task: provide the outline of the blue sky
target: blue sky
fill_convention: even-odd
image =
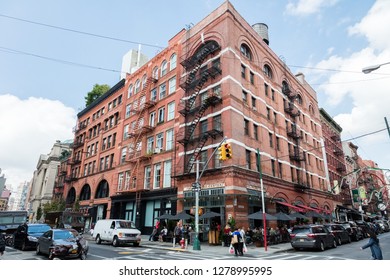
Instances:
[[[76,123],[76,114],[84,107],[84,97],[96,83],[114,85],[119,81],[122,56],[129,50],[138,47],[138,43],[142,43],[142,51],[151,58],[177,33],[191,23],[195,24],[219,6],[225,0],[203,0],[135,1],[125,0],[105,1],[101,0],[67,1],[35,0],[0,1],[0,131],[2,131],[0,165],[9,182],[14,186],[23,181],[30,180],[40,155],[49,153],[54,141],[73,138],[72,129]],[[303,72],[308,81],[317,92],[319,103],[343,128],[343,139],[349,139],[385,128],[384,116],[390,118],[388,107],[390,97],[387,93],[390,75],[390,64],[366,76],[360,71],[363,67],[390,61],[390,0],[367,0],[363,1],[345,0],[281,0],[277,1],[231,0],[237,11],[251,24],[262,22],[268,24],[270,45],[274,52],[285,61],[293,73]],[[359,147],[358,152],[363,158],[375,160],[382,168],[390,168],[390,157],[387,151],[390,147],[390,136],[384,131],[354,141]],[[108,37],[113,39],[90,36],[85,33]]]

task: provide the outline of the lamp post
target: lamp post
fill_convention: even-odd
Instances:
[[[381,66],[385,65],[390,64],[390,62],[385,62],[387,63],[377,64],[379,65],[374,65],[366,67],[365,66],[362,70],[362,72],[365,74],[371,73],[371,72],[376,70],[380,68]]]

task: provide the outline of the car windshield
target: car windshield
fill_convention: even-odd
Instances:
[[[135,229],[136,228],[133,222],[129,221],[117,221],[116,224],[116,228],[132,229]]]
[[[43,233],[49,230],[50,230],[50,226],[46,225],[36,225],[32,226],[32,225],[28,227],[28,231],[29,235],[31,233]]]
[[[58,232],[54,232],[53,235],[54,236],[53,238],[54,240],[63,239],[67,239],[77,237],[77,232],[73,231],[56,231]]]

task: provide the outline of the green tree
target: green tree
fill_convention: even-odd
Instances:
[[[110,89],[110,86],[106,84],[101,85],[97,84],[95,84],[92,90],[93,91],[88,92],[87,95],[88,96],[85,96],[86,107],[87,107],[95,100],[105,93]]]
[[[37,209],[36,218],[37,222],[38,221],[41,219],[42,215],[42,209],[40,205]]]

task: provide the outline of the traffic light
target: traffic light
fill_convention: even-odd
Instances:
[[[227,143],[225,144],[224,145],[225,155],[225,159],[231,159],[232,157],[232,149],[231,144]]]
[[[219,154],[219,160],[226,160],[226,151],[224,147],[224,145],[223,145],[218,148]]]

